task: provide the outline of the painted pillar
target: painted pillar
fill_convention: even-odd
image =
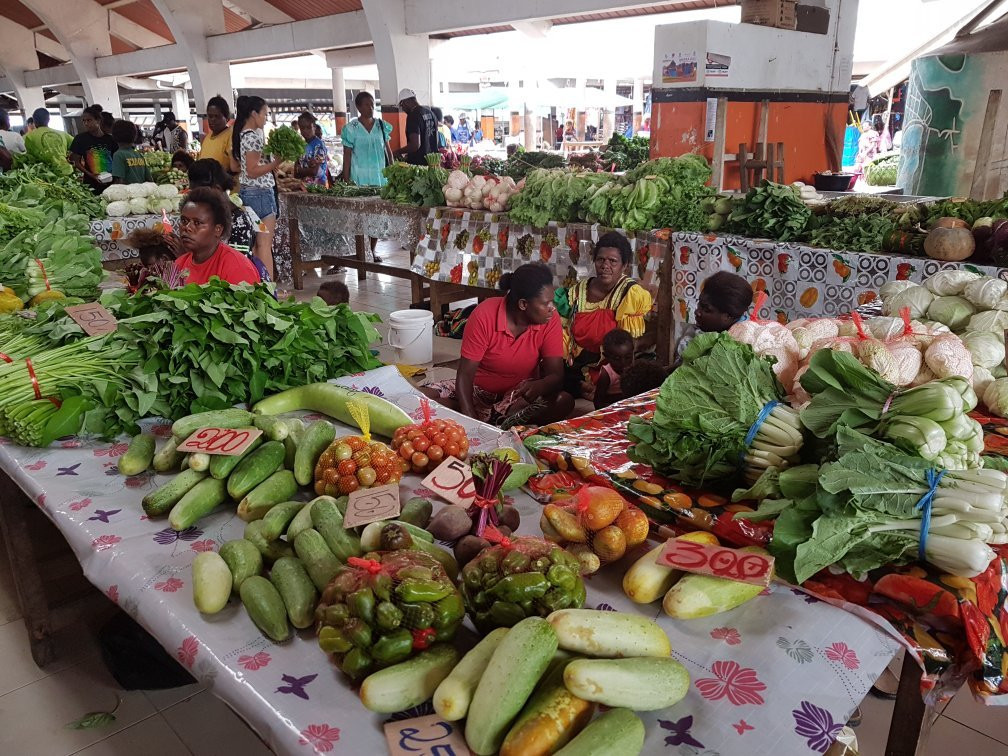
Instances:
[[[633,83],[633,110],[632,121],[634,134],[639,129],[643,118],[644,100],[644,79],[635,79]]]
[[[188,132],[191,138],[190,116],[189,95],[187,90],[183,88],[171,90],[172,111],[173,111],[179,124]]]
[[[331,67],[333,96],[333,104],[335,127],[338,134],[347,123],[348,115],[347,94],[344,71],[342,67]]]
[[[608,141],[612,136],[615,126],[615,110],[616,106],[614,102],[616,95],[616,79],[609,78],[604,80],[604,93],[608,101],[604,110],[603,109],[601,136],[601,141]]]

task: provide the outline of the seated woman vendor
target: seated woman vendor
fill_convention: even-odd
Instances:
[[[563,343],[560,319],[553,304],[553,277],[551,271],[541,264],[525,264],[500,279],[500,288],[506,292],[505,296],[488,299],[478,305],[469,317],[462,337],[461,356],[456,379],[438,382],[422,389],[428,396],[473,418],[507,427],[528,423],[544,424],[566,418],[573,407],[573,397],[562,390],[563,374]]]
[[[557,309],[564,320],[565,355],[567,362],[564,389],[576,396],[583,395],[584,368],[599,363],[602,341],[606,334],[617,328],[627,331],[634,339],[641,339],[645,330],[645,317],[652,308],[652,295],[624,272],[633,255],[629,240],[623,234],[614,231],[605,234],[598,239],[592,254],[595,275],[588,279],[579,281],[571,288],[557,288],[555,299]]]
[[[232,216],[231,204],[224,192],[208,187],[199,187],[190,190],[181,209],[178,224],[178,236],[165,235],[166,243],[179,255],[175,261],[175,267],[180,271],[187,271],[186,283],[206,284],[213,276],[232,284],[261,282],[260,276],[255,267],[246,257],[223,242],[230,232]]]

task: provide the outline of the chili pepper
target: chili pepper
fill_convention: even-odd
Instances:
[[[525,619],[526,615],[516,603],[511,602],[495,601],[490,608],[488,614],[489,619],[493,626],[502,627],[510,627]]]
[[[350,619],[343,629],[343,632],[346,637],[354,646],[365,649],[371,646],[372,640],[372,634],[370,626],[366,624],[361,619]]]
[[[321,628],[319,632],[319,647],[326,653],[345,653],[353,647],[351,643],[341,631],[334,627],[327,626]]]
[[[325,624],[340,627],[349,619],[349,612],[348,607],[343,603],[330,605],[324,609],[324,620]]]
[[[341,670],[349,677],[355,681],[367,675],[373,664],[373,660],[366,652],[359,648],[352,648],[344,657],[341,664]]]
[[[391,599],[391,593],[393,589],[393,582],[390,575],[384,572],[381,572],[374,576],[371,582],[372,589],[375,595],[379,600],[388,601]]]
[[[586,599],[586,591],[583,580],[576,581],[574,589],[571,593],[572,602],[570,607],[579,608],[583,607]]]
[[[495,574],[499,572],[499,565],[497,557],[492,554],[488,554],[479,559],[479,566],[483,571],[485,573]]]
[[[403,619],[403,613],[399,608],[389,601],[381,601],[377,606],[375,612],[375,621],[378,628],[385,631],[392,631],[399,627]]]
[[[565,564],[567,560],[566,557],[567,553],[565,550],[558,547],[551,548],[549,555],[549,559],[552,564]]]
[[[428,603],[403,603],[400,607],[403,613],[403,625],[411,629],[422,629],[431,627],[435,617],[435,612],[433,606]]]
[[[412,635],[413,641],[412,645],[415,650],[424,650],[428,648],[434,640],[436,633],[432,628],[425,628],[412,631]]]
[[[414,642],[413,634],[408,629],[400,629],[382,637],[371,647],[371,654],[375,661],[383,666],[399,663],[409,657],[412,651]]]
[[[488,590],[497,584],[501,579],[501,575],[497,572],[484,574],[482,585],[483,588]]]
[[[505,575],[526,572],[532,561],[528,555],[516,549],[512,549],[504,558],[501,563],[501,570]]]
[[[548,557],[540,557],[533,561],[532,563],[530,571],[540,572],[545,574],[551,566],[552,564]]]
[[[438,601],[453,592],[454,588],[451,583],[432,580],[411,579],[403,580],[396,588],[396,594],[404,601],[413,603]]]
[[[552,585],[563,589],[566,591],[572,591],[576,585],[577,579],[576,575],[567,568],[561,565],[554,565],[547,571],[546,576],[549,581]]]
[[[464,616],[465,610],[461,595],[456,590],[434,604],[435,614],[433,626],[439,629],[443,628],[450,624],[454,624],[461,620]]]
[[[471,562],[462,569],[462,577],[465,585],[471,588],[478,589],[482,584],[483,572],[473,563]]]
[[[410,578],[421,580],[430,580],[434,579],[434,573],[430,568],[419,565],[415,565],[400,569],[397,573],[397,579],[404,580]]]
[[[478,610],[487,610],[490,606],[492,602],[486,591],[481,590],[476,592],[472,599],[474,607]]]
[[[540,603],[551,611],[555,611],[572,607],[573,597],[571,590],[565,590],[557,587],[550,590],[540,599]]]
[[[492,596],[506,601],[517,602],[541,597],[549,590],[550,584],[546,577],[540,573],[523,573],[504,577],[489,591]]]
[[[369,625],[374,624],[374,618],[375,598],[374,594],[370,588],[366,587],[347,595],[347,604],[350,614],[363,620]]]

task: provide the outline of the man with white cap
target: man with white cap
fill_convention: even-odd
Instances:
[[[418,103],[414,91],[408,88],[400,90],[398,98],[400,108],[406,115],[406,131],[407,143],[405,147],[397,152],[397,156],[404,159],[411,164],[422,165],[426,163],[426,154],[438,152],[437,129],[437,120],[430,109]]]

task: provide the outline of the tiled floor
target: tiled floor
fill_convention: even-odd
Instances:
[[[40,671],[31,660],[27,635],[13,586],[9,562],[0,539],[0,753],[4,756],[136,756],[193,756],[266,755],[271,753],[227,706],[197,685],[166,691],[121,691],[105,669],[98,654],[94,631],[108,615],[108,602],[96,591],[79,624],[62,633],[66,642],[57,661]],[[925,756],[945,756],[953,752],[978,756],[1008,756],[1008,711],[977,705],[968,694],[959,694],[936,720],[924,752]],[[373,273],[358,287],[355,272],[346,272],[338,276],[348,284],[354,309],[373,311],[386,320],[389,312],[410,306],[409,282]],[[856,730],[863,756],[883,756],[893,703],[870,698],[862,704],[863,722]],[[115,721],[98,729],[70,730],[66,726],[91,712],[114,709]],[[458,358],[459,340],[435,338],[434,363],[446,362]],[[307,278],[303,296],[311,296],[322,279]],[[389,249],[383,253],[400,263],[395,249]]]

